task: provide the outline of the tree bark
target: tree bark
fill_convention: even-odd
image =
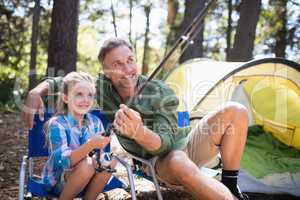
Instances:
[[[132,42],[132,16],[133,4],[133,0],[129,0],[129,31],[128,35],[129,39],[129,41],[132,45],[133,40]]]
[[[189,25],[192,21],[203,8],[204,8],[206,0],[185,0],[185,7],[184,18],[181,24],[180,32],[179,37]],[[203,39],[203,35],[204,27],[202,27],[198,34],[196,36],[193,41],[193,44],[190,44],[186,50],[184,51],[179,60],[180,63],[182,63],[186,60],[203,56],[203,43],[202,45]]]
[[[233,47],[230,52],[230,54],[228,58],[229,61],[247,61],[253,58],[253,53],[255,36],[256,28],[260,13],[261,4],[261,0],[242,0],[241,4],[240,13],[240,17],[238,21],[238,24],[235,36]]]
[[[278,20],[277,23],[279,22],[280,24],[280,26],[276,33],[276,39],[274,51],[276,57],[280,57],[285,58],[286,56],[285,49],[286,51],[287,41],[287,26],[286,28],[287,22],[287,0],[281,0],[277,2],[276,3],[276,7],[275,9]]]
[[[144,50],[142,64],[142,73],[143,75],[147,75],[149,68],[149,36],[150,28],[149,30],[150,24],[150,20],[151,4],[147,5],[145,5],[144,8],[145,13],[146,17],[146,27],[144,37],[145,37],[144,42]]]
[[[118,37],[117,30],[116,19],[115,12],[114,8],[113,1],[111,0],[111,7],[112,21],[114,29],[115,37]]]
[[[226,60],[228,60],[231,47],[231,41],[232,25],[232,0],[228,0],[228,15],[227,22],[226,39],[227,44],[226,49]]]
[[[176,28],[175,25],[176,18],[178,10],[178,6],[179,6],[178,0],[168,0],[168,8],[167,23],[169,27],[169,31],[166,40],[164,56],[167,54],[170,44],[175,40],[174,36]]]
[[[40,6],[40,0],[35,0],[35,5],[33,9],[32,29],[31,42],[31,53],[30,62],[29,81],[29,90],[30,90],[35,87],[36,83],[36,65],[37,49],[37,45],[39,30],[39,24],[41,7]]]
[[[77,40],[78,24],[79,4],[79,0],[54,0],[54,3],[52,13],[52,20],[50,30],[49,42],[48,51],[48,68],[47,73],[51,76],[63,75],[72,71],[76,71],[77,49]]]

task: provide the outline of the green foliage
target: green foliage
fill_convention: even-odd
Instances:
[[[24,89],[23,89],[26,84],[24,80],[24,77],[20,71],[17,71],[11,68],[6,67],[2,67],[1,69],[0,67],[0,92],[1,90],[0,97],[0,106],[6,105],[10,104],[10,107],[15,107],[14,104],[14,94],[21,96],[24,95]]]
[[[93,75],[95,75],[99,72],[101,67],[97,59],[98,54],[100,46],[100,45],[97,44],[97,40],[96,38],[97,32],[93,29],[90,27],[86,26],[86,27],[83,26],[79,28],[78,41],[78,53],[77,70],[87,72]]]
[[[0,47],[1,51],[0,56],[0,91],[1,89],[0,98],[0,102],[2,105],[7,103],[12,100],[13,96],[13,90],[15,83],[16,79],[22,74],[23,69],[27,66],[28,56],[28,52],[26,46],[28,46],[29,37],[27,29],[29,22],[27,17],[29,12],[28,5],[28,1],[1,1],[0,4],[1,17],[0,18]],[[22,16],[19,15],[22,14],[15,11],[19,8],[19,12],[23,12]]]
[[[258,23],[256,35],[256,39],[255,43],[264,51],[259,51],[256,53],[261,53],[267,55],[273,53],[275,45],[277,31],[282,28],[283,24],[282,23],[282,19],[279,18],[278,13],[280,10],[284,9],[282,5],[283,1],[269,0],[268,3],[263,4],[261,12],[260,19]],[[287,39],[286,37],[288,53],[287,53],[288,59],[296,60],[300,61],[299,53],[300,45],[300,13],[299,15],[300,4],[297,4],[290,0],[287,0]],[[263,48],[260,47],[263,46]]]
[[[9,105],[14,106],[14,94],[19,95],[24,95],[25,92],[28,85],[28,76],[29,70],[30,50],[31,27],[32,15],[32,6],[29,1],[10,1],[2,0],[0,3],[0,11],[1,13],[0,22],[0,87],[1,91],[0,96],[0,106]],[[39,25],[40,30],[37,63],[37,78],[39,79],[45,74],[47,62],[47,48],[48,34],[51,17],[51,12],[43,8],[42,9],[41,20]]]
[[[1,89],[0,98],[0,102],[7,102],[12,99],[12,94],[11,92],[13,89],[15,81],[15,73],[13,70],[12,72],[10,68],[6,68],[9,70],[4,70],[0,71],[0,91]]]
[[[80,9],[80,24],[78,32],[78,46],[77,44],[78,49],[77,62],[77,71],[84,71],[89,73],[95,75],[101,71],[101,67],[97,59],[97,56],[100,48],[99,39],[103,37],[107,32],[107,27],[104,26],[105,17],[110,16],[110,1],[103,1],[87,0],[81,2]],[[98,25],[101,24],[101,26]]]
[[[25,46],[28,41],[28,38],[25,32],[29,21],[25,17],[17,16],[14,9],[16,9],[21,6],[9,1],[1,1],[0,4],[1,17],[0,18],[0,50],[1,48],[0,61],[1,65],[9,66],[16,70],[20,68],[19,64],[22,64],[23,57],[26,53],[25,50]],[[28,11],[24,7],[24,12]],[[27,12],[23,15],[26,16]]]

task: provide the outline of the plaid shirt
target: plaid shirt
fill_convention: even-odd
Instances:
[[[49,155],[48,160],[45,165],[42,174],[42,180],[45,185],[50,189],[61,181],[61,177],[65,169],[66,170],[71,169],[71,165],[70,156],[71,152],[76,149],[80,146],[85,143],[93,136],[104,132],[104,128],[99,118],[89,113],[84,116],[84,125],[80,128],[78,123],[74,117],[70,114],[66,115],[61,115],[51,118],[49,124],[48,130],[49,130],[48,138],[49,144],[48,143]]]

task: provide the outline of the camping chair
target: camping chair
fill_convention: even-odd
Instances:
[[[19,200],[28,199],[32,199],[33,196],[37,197],[46,198],[56,198],[57,196],[45,190],[42,182],[40,177],[34,174],[33,170],[34,168],[34,158],[48,157],[48,150],[44,144],[45,140],[43,132],[43,128],[44,122],[48,120],[51,116],[51,113],[45,111],[44,121],[40,120],[37,113],[34,117],[34,127],[29,131],[28,140],[28,154],[23,156],[20,172],[19,181]],[[114,176],[113,175],[105,187],[103,192],[108,191],[115,188],[120,188],[129,189],[126,185]],[[90,112],[100,118],[103,123],[104,127],[106,127],[108,122],[104,115],[98,110],[94,110]],[[118,160],[122,162],[121,164],[128,168],[128,164],[121,159],[116,156]],[[105,147],[104,151],[109,153],[110,149],[110,144]],[[135,193],[134,187],[131,193]],[[26,168],[28,164],[28,169]],[[81,194],[79,197],[83,195]]]

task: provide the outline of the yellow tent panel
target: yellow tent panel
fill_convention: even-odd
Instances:
[[[300,65],[294,62],[277,58],[271,58],[252,61],[247,63],[236,63],[226,62],[206,61],[195,59],[181,65],[169,74],[165,81],[171,86],[179,97],[181,103],[179,107],[180,110],[188,110],[192,116],[203,116],[222,105],[225,101],[236,100],[235,95],[242,92],[245,97],[241,102],[247,107],[253,123],[260,125],[268,132],[269,132],[282,142],[288,145],[300,149]]]

